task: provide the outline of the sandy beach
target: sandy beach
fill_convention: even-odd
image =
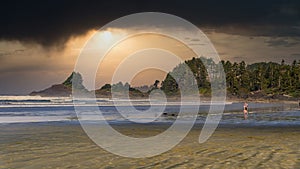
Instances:
[[[136,159],[123,157],[108,152],[94,143],[83,130],[77,120],[73,105],[67,101],[60,103],[35,99],[31,100],[20,98],[16,98],[8,104],[3,104],[0,108],[0,168],[26,168],[30,169],[53,168],[166,168],[257,168],[299,168],[300,164],[299,140],[300,134],[299,108],[297,103],[271,103],[249,102],[249,117],[245,121],[241,109],[243,102],[226,103],[223,115],[218,127],[211,137],[203,144],[198,143],[200,133],[210,107],[210,102],[202,102],[196,122],[193,128],[181,143],[165,153],[153,157]],[[94,126],[95,122],[101,124],[105,120],[111,124],[114,129],[123,134],[132,137],[148,137],[158,135],[167,129],[175,120],[180,107],[177,102],[171,102],[163,112],[167,114],[150,123],[134,123],[125,119],[110,102],[99,100],[99,108],[104,116],[103,120],[95,121],[84,121],[93,129],[100,130]],[[149,108],[148,102],[141,100],[135,101],[137,110],[145,110]],[[181,109],[185,112],[190,112],[190,106],[186,105]],[[126,99],[120,108],[128,110]],[[148,116],[135,116],[148,121]],[[91,108],[85,105],[83,109],[87,111]],[[123,147],[128,150],[133,151],[128,147]],[[93,115],[88,119],[94,119]]]
[[[171,150],[155,157],[138,159],[134,159],[117,156],[106,151],[99,147],[91,141],[83,131],[77,122],[69,123],[38,123],[16,124],[0,125],[0,168],[96,168],[200,168],[296,168],[300,166],[300,154],[299,150],[300,126],[270,127],[253,127],[230,125],[219,127],[208,141],[202,144],[197,143],[201,128],[201,124],[197,124],[185,139],[181,143]],[[125,124],[123,125],[115,125],[112,127],[125,134],[137,137],[146,137],[158,134],[169,126],[164,124],[156,125],[141,125]]]

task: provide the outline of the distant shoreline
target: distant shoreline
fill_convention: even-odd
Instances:
[[[282,96],[276,96],[273,98],[255,98],[251,97],[245,98],[236,97],[228,96],[226,97],[225,101],[230,102],[248,102],[267,103],[288,103],[299,104],[300,102],[300,98],[290,97],[285,96],[281,95]],[[40,95],[36,94],[37,95],[15,95],[18,96],[39,96],[43,98],[44,97],[67,97],[71,98],[72,96],[73,95],[64,96],[52,94],[47,95],[47,94]],[[181,101],[179,96],[171,96],[166,98],[171,102]],[[148,96],[140,97],[130,96],[129,98],[133,100],[143,99],[147,99],[150,97]],[[199,97],[201,101],[211,101],[211,97],[203,96],[200,95]],[[96,98],[100,98],[111,99],[111,96],[109,95],[96,95]],[[9,95],[0,95],[1,96],[11,96]],[[121,97],[117,99],[123,99]]]

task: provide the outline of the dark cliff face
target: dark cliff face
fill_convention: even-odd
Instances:
[[[55,84],[57,85],[52,85],[52,86],[44,90],[38,91],[37,92],[35,91],[29,94],[32,96],[36,96],[37,95],[45,97],[69,97],[72,93],[72,88],[66,86],[62,84]]]
[[[44,97],[68,97],[72,95],[72,89],[76,92],[85,93],[85,94],[89,92],[87,90],[82,83],[83,81],[81,74],[76,72],[72,72],[70,76],[61,84],[56,84],[46,89],[39,91],[35,91],[29,94],[29,95],[33,96],[38,95]]]

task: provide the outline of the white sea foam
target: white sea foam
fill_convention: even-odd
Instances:
[[[1,117],[0,119],[0,123],[22,123],[39,122],[46,122],[63,121],[70,120],[69,117],[70,116],[9,116],[7,117]]]
[[[0,96],[0,123],[20,123],[39,122],[62,121],[69,121],[72,119],[76,119],[76,114],[74,110],[72,98],[68,97],[51,97],[29,96]],[[194,105],[194,102],[158,102],[153,101],[151,102],[148,99],[128,100],[124,99],[117,99],[113,100],[106,98],[97,98],[95,103],[94,99],[84,98],[76,101],[77,105],[75,106],[86,106],[86,110],[88,111],[90,106],[99,106],[102,112],[103,116],[95,116],[93,113],[84,117],[83,121],[112,120],[123,121],[127,118],[130,120],[141,122],[147,122],[157,118],[160,120],[164,120],[164,118],[159,116],[160,114],[151,113],[146,115],[142,115],[135,112],[125,112],[122,117],[118,112],[114,106],[129,106],[133,105],[142,110],[148,110],[150,103],[153,106],[163,106],[166,104],[165,112],[172,115],[179,111],[180,106],[183,105],[184,111],[189,113],[189,105]],[[275,123],[284,123],[299,124],[300,111],[274,112],[274,109],[266,110],[266,108],[275,107],[283,108],[286,106],[279,104],[255,103],[249,103],[249,107],[250,111],[249,118],[259,125],[263,121]],[[210,105],[226,104],[226,111],[223,115],[222,123],[243,123],[243,116],[242,109],[243,103],[237,103],[227,102],[223,103],[215,102],[201,102],[199,111],[200,111],[199,119],[205,120],[205,112],[208,112]],[[186,119],[188,116],[184,116]]]
[[[67,106],[71,106],[73,105],[73,101],[71,97],[51,97],[29,96],[0,96],[0,107],[46,107]],[[194,102],[181,102],[177,101],[171,102],[163,102],[155,101],[155,100],[150,103],[150,99],[119,99],[99,98],[95,99],[89,98],[83,98],[79,100],[76,100],[76,105],[83,106],[96,106],[94,105],[103,106],[128,106],[132,105],[139,106],[149,106],[150,104],[155,106],[166,105],[194,105],[198,103]],[[205,105],[232,104],[232,102],[201,102],[200,105]]]

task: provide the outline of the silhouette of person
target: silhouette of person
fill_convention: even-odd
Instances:
[[[244,114],[244,119],[246,120],[248,117],[248,105],[245,101],[244,106],[244,112],[243,110]]]

